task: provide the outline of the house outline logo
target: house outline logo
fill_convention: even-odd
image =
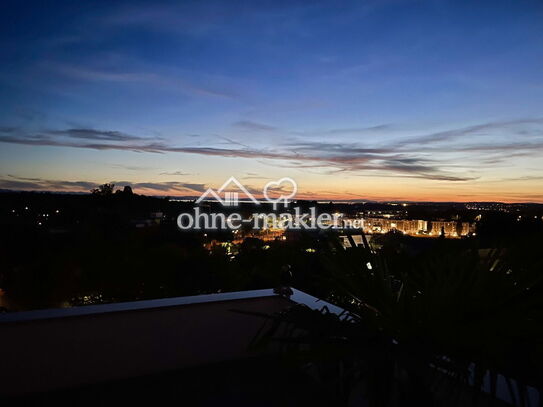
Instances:
[[[216,192],[212,188],[208,188],[196,201],[196,203],[202,202],[206,197],[211,196],[214,198],[224,206],[230,207],[234,206],[238,206],[239,202],[239,192],[225,192],[224,200],[220,195],[232,182],[255,204],[259,205],[260,203],[235,177],[231,176]]]
[[[297,184],[292,178],[288,177],[284,177],[275,181],[271,181],[266,184],[263,189],[263,195],[265,199],[269,202],[273,204],[274,209],[277,209],[278,204],[282,201],[286,208],[288,204],[288,200],[292,198],[296,195],[297,191]],[[292,186],[292,191],[287,195],[281,195],[277,198],[273,198],[269,196],[269,192],[270,188],[274,187],[278,187],[284,183],[288,183]]]

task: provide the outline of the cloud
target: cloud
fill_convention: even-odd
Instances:
[[[227,137],[222,136],[218,136],[218,138],[225,141],[226,143],[227,144],[236,145],[247,148],[251,148],[248,145],[234,140]]]
[[[162,175],[179,176],[184,176],[191,175],[190,173],[186,173],[181,171],[174,171],[172,172],[163,172],[159,174]]]
[[[119,164],[112,164],[111,166],[112,168],[116,168],[123,169],[131,171],[144,171],[152,169],[151,167],[139,166],[130,166]]]
[[[342,143],[320,142],[307,142],[291,142],[286,144],[286,146],[291,148],[295,151],[300,152],[325,151],[331,154],[343,154],[347,155],[362,154],[386,154],[395,152],[395,149],[391,147],[376,148],[366,147],[362,147],[356,143]]]
[[[492,180],[488,180],[485,182],[496,182],[503,183],[501,182],[522,181],[543,181],[543,174],[542,176],[536,175],[525,175],[527,176],[509,177],[505,177],[500,179]]]
[[[163,182],[140,182],[134,183],[123,181],[113,181],[114,184],[120,186],[130,185],[134,191],[143,190],[148,190],[156,192],[168,192],[193,193],[200,193],[204,192],[207,188],[206,184],[196,183]]]
[[[393,127],[389,124],[384,124],[366,127],[335,128],[319,130],[295,131],[281,128],[267,124],[246,120],[233,122],[232,126],[246,131],[261,132],[278,132],[300,136],[317,135],[333,135],[352,134],[384,131]]]
[[[13,143],[41,146],[56,146],[102,150],[125,150],[137,152],[162,153],[172,152],[222,157],[273,160],[284,161],[278,165],[300,168],[326,168],[334,170],[355,172],[366,171],[373,171],[392,172],[398,174],[404,173],[421,178],[452,181],[463,181],[469,178],[462,176],[457,176],[445,173],[429,160],[398,154],[392,149],[378,148],[368,148],[352,144],[330,143],[319,142],[313,143],[292,143],[282,149],[223,148],[211,147],[172,146],[159,141],[147,142],[143,143],[139,139],[123,140],[115,143],[103,142],[90,143],[67,141],[63,139],[53,139],[47,136],[30,134],[25,136],[0,136],[0,142]],[[116,134],[116,132],[103,131],[97,136]]]
[[[71,128],[73,129],[59,130],[52,130],[47,133],[60,136],[65,136],[70,138],[81,139],[93,140],[108,141],[125,141],[144,140],[144,138],[127,134],[117,131],[105,131],[86,128]]]
[[[8,175],[8,178],[0,178],[0,188],[3,189],[22,190],[49,191],[89,191],[93,188],[97,187],[98,184],[86,181],[67,181],[49,180],[38,178],[33,178],[17,177],[13,175]]]
[[[317,132],[317,133],[322,134],[327,134],[331,135],[340,134],[349,134],[354,133],[371,132],[384,131],[390,129],[392,126],[389,124],[382,124],[378,125],[366,127],[362,127],[340,128],[330,129]]]
[[[126,83],[137,83],[167,90],[171,90],[194,96],[200,96],[227,99],[231,99],[238,96],[233,92],[221,89],[216,89],[206,85],[200,85],[176,75],[144,71],[123,71],[91,68],[87,66],[70,65],[68,64],[48,61],[41,64],[46,68],[55,73],[63,76],[87,81],[98,82],[107,82],[123,84]]]
[[[264,180],[268,180],[273,179],[270,177],[262,176],[256,173],[252,172],[247,172],[242,178],[245,180],[255,179]]]
[[[241,158],[268,161],[279,167],[305,169],[321,169],[331,173],[343,172],[371,176],[401,176],[442,181],[469,181],[477,178],[474,172],[465,169],[480,170],[483,164],[490,165],[506,160],[514,155],[533,155],[543,151],[543,140],[537,134],[543,119],[521,119],[508,121],[493,122],[410,138],[396,144],[379,142],[376,146],[352,142],[309,141],[293,138],[288,142],[272,148],[257,148],[220,136],[215,137],[228,141],[227,147],[186,145],[176,146],[157,138],[144,138],[113,130],[100,130],[81,128],[37,132],[9,131],[0,133],[0,142],[40,146],[52,146],[104,150],[121,150],[145,153],[179,153],[228,158]],[[501,137],[498,142],[494,137],[488,142],[473,142],[474,134],[490,135],[504,131],[520,133],[518,137]],[[276,127],[251,122],[237,122],[246,128],[270,130]],[[443,157],[450,153],[462,154],[462,160],[443,161]],[[454,140],[464,136],[469,140],[443,146],[438,143],[448,140]],[[179,172],[162,175],[183,175]],[[454,171],[455,166],[463,169]]]
[[[105,143],[84,143],[68,141],[61,139],[50,137],[50,135],[36,134],[38,135],[28,134],[27,135],[7,136],[0,135],[0,142],[26,145],[39,146],[69,147],[74,148],[82,148],[100,150],[124,150],[138,152],[149,152],[160,153],[164,152],[165,147],[161,144],[152,142],[148,143],[135,144],[127,143],[123,144]]]
[[[516,141],[497,143],[481,144],[477,144],[467,145],[457,148],[456,151],[465,152],[475,152],[479,151],[490,152],[494,152],[529,151],[535,152],[539,151],[543,149],[543,140],[533,142],[525,141]]]
[[[0,189],[36,191],[81,192],[90,192],[91,189],[97,188],[100,183],[85,181],[53,180],[40,178],[34,178],[20,177],[13,175],[9,175],[0,179]],[[110,181],[117,187],[123,187],[129,184],[135,192],[140,192],[161,194],[166,193],[199,194],[205,191],[209,187],[205,184],[199,183],[160,182],[144,182]]]
[[[416,145],[456,140],[463,137],[469,137],[495,134],[495,132],[507,131],[509,133],[526,134],[527,130],[523,127],[526,125],[534,125],[538,126],[543,124],[543,118],[537,118],[533,119],[520,119],[514,120],[489,122],[481,124],[443,131],[405,139],[397,143],[406,146],[416,144]],[[541,128],[538,133],[541,134]]]
[[[208,187],[207,185],[199,183],[184,183],[180,185],[184,188],[190,189],[190,190],[198,192],[204,192]]]
[[[244,130],[251,131],[258,131],[271,132],[276,131],[279,129],[276,127],[265,124],[255,122],[251,121],[243,120],[242,121],[238,121],[232,124],[233,126]]]
[[[0,127],[0,133],[12,133],[16,132],[17,128],[13,127],[7,127],[4,126]]]

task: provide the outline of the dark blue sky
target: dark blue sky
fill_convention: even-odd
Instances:
[[[278,1],[81,2],[3,2],[0,11],[0,42],[3,60],[0,69],[0,188],[80,190],[99,182],[133,183],[145,193],[193,193],[233,175],[256,185],[263,180],[283,176],[293,176],[307,195],[338,197],[367,197],[380,199],[543,200],[542,168],[543,135],[543,1],[385,1],[348,2]]]

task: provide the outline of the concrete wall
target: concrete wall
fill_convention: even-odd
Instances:
[[[292,304],[290,300],[270,294],[272,290],[259,290],[268,292],[263,296],[259,296],[235,299],[233,295],[217,294],[213,302],[213,296],[207,296],[207,301],[177,305],[141,307],[148,301],[137,302],[140,306],[129,307],[118,304],[111,306],[93,306],[90,313],[83,306],[77,309],[55,310],[52,315],[40,311],[7,316],[3,322],[0,317],[0,394],[17,394],[55,389],[116,379],[134,377],[206,363],[217,362],[250,356],[248,344],[263,323],[263,319],[232,312],[233,309],[268,313],[279,311]]]

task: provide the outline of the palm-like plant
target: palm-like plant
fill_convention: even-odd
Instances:
[[[321,282],[329,287],[328,300],[344,308],[346,312],[339,316],[325,310],[317,311],[298,305],[280,314],[267,316],[271,324],[259,334],[256,344],[280,343],[290,360],[302,363],[321,384],[329,386],[346,405],[357,399],[370,405],[453,405],[478,404],[487,399],[496,399],[500,382],[505,382],[509,391],[509,401],[518,405],[529,404],[527,385],[538,386],[538,370],[541,365],[542,312],[543,308],[541,258],[531,258],[525,263],[519,250],[496,250],[485,253],[475,250],[453,250],[438,245],[429,255],[407,260],[392,270],[384,257],[367,248],[339,249],[321,255],[329,278]]]

